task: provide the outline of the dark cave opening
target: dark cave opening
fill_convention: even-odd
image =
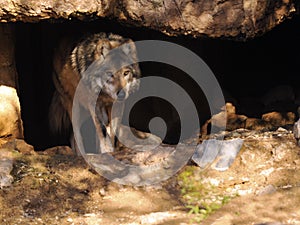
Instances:
[[[300,99],[300,89],[297,84],[300,82],[298,65],[300,61],[300,32],[299,28],[300,16],[296,16],[292,19],[286,21],[271,31],[262,36],[246,42],[240,42],[228,40],[198,39],[183,37],[169,37],[158,32],[142,28],[130,28],[112,21],[102,20],[90,22],[70,21],[58,23],[42,22],[34,24],[16,23],[16,61],[19,78],[19,89],[21,105],[21,111],[24,125],[25,139],[28,143],[33,144],[38,151],[56,145],[69,144],[68,138],[52,135],[49,130],[48,111],[54,87],[52,80],[52,62],[53,50],[62,35],[67,34],[75,35],[88,32],[113,32],[137,40],[145,40],[152,39],[170,41],[186,47],[199,55],[214,73],[228,101],[233,101],[238,113],[251,117],[260,117],[264,112],[283,110],[296,112],[297,103],[289,105],[284,108],[276,108],[276,104],[273,108],[267,109],[261,104],[261,97],[272,88],[281,85],[289,85],[295,92],[295,97]],[[182,86],[192,97],[197,106],[198,113],[201,114],[200,123],[202,124],[210,117],[207,103],[200,88],[194,85],[184,73],[171,67],[148,63],[141,64],[142,76],[160,75],[169,79],[171,74],[176,74],[175,82]],[[139,129],[149,131],[144,119],[149,117],[139,109],[131,115],[132,125]],[[155,112],[163,111],[163,103],[152,103],[152,108],[161,108]],[[176,142],[176,136],[171,131],[168,143]],[[154,116],[160,116],[156,112]],[[141,106],[136,108],[145,108]],[[178,130],[178,128],[169,130]]]

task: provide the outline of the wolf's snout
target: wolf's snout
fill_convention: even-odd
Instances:
[[[124,90],[122,88],[121,90],[117,92],[118,100],[122,101],[123,100],[126,98],[126,94]]]

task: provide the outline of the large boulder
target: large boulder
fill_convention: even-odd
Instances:
[[[110,1],[106,0],[79,0],[65,1],[43,0],[10,0],[8,1],[0,0],[0,22],[15,21],[36,22],[41,20],[56,19],[69,19],[76,18],[86,20],[95,19],[101,17],[113,18],[130,25],[148,27],[172,35],[185,34],[183,35],[218,37],[240,39],[245,39],[257,36],[271,29],[289,17],[298,10],[297,0],[274,0],[270,1],[264,0],[201,0],[197,1],[183,0],[138,0],[126,0],[120,1],[114,0]]]
[[[5,140],[13,138],[23,138],[23,128],[21,116],[21,112],[19,99],[17,91],[17,73],[15,65],[14,48],[14,33],[13,26],[5,24],[0,25],[0,134],[1,140]]]

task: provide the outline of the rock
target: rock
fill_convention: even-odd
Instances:
[[[248,118],[246,118],[248,117],[244,115],[230,114],[227,117],[226,131],[227,130],[232,131],[237,129],[244,128],[245,128],[246,125],[245,125]]]
[[[74,151],[68,146],[54,146],[56,147],[49,148],[43,151],[42,154],[48,155],[52,155],[51,156],[59,154],[60,155],[75,155]]]
[[[119,130],[118,140],[125,142],[120,144],[125,145],[125,147],[129,147],[140,151],[142,146],[150,146],[148,145],[155,146],[159,146],[162,142],[161,138],[157,136],[150,133],[144,132],[138,130],[121,124]],[[149,149],[149,147],[146,148]]]
[[[0,26],[0,107],[0,138],[2,138],[1,143],[14,138],[23,138],[23,126],[21,117],[21,113],[20,104],[17,91],[16,92],[17,84],[17,73],[15,64],[14,47],[14,28],[12,25],[2,24]]]
[[[293,112],[289,112],[285,113],[281,112],[270,112],[262,115],[262,120],[267,122],[276,127],[280,126],[291,125],[289,124],[294,124],[296,116],[295,115]]]
[[[23,137],[23,133],[22,122],[20,112],[20,106],[18,96],[15,88],[9,87],[2,85],[0,85],[0,106],[1,104],[0,111],[0,137],[5,138],[21,138]]]
[[[204,36],[207,37],[234,38],[237,40],[243,40],[254,37],[268,31],[279,24],[298,10],[295,1],[273,1],[269,2],[253,0],[241,1],[221,1],[217,0],[209,1],[204,0],[196,1],[183,0],[179,2],[168,0],[163,2],[143,0],[138,1],[134,0],[117,1],[97,0],[83,0],[63,1],[63,2],[51,0],[46,1],[42,0],[10,0],[10,1],[0,1],[0,14],[1,22],[14,22],[18,21],[29,22],[37,22],[42,20],[67,19],[76,18],[82,20],[92,20],[98,18],[110,18],[118,20],[129,25],[140,26],[146,27],[163,32],[170,35],[188,35],[196,37]]]
[[[293,134],[297,142],[297,145],[300,146],[300,141],[299,143],[300,137],[300,119],[296,122],[295,123],[293,127]]]
[[[298,185],[299,175],[297,168],[299,168],[299,164],[297,160],[299,157],[299,151],[293,140],[293,134],[287,130],[278,128],[276,131],[251,131],[251,135],[247,129],[242,129],[230,132],[227,136],[233,132],[239,132],[243,141],[242,151],[237,154],[229,168],[220,173],[216,171],[214,166],[217,165],[218,156],[212,164],[211,169],[205,171],[205,179],[215,179],[219,182],[219,186],[225,188],[229,194],[240,193],[254,193],[258,195],[266,194],[273,191],[274,187],[277,191],[287,185],[291,185],[293,187]],[[248,134],[245,137],[243,133]]]
[[[23,154],[27,154],[31,155],[36,154],[36,153],[33,146],[27,143],[22,139],[14,139],[2,145],[1,147],[6,148],[14,149],[14,150],[18,151]]]
[[[138,152],[135,155],[132,160],[133,163],[139,165],[149,165],[154,164],[161,163],[166,159],[173,153],[175,149],[171,147],[167,147],[155,149],[151,151],[149,147],[148,146],[148,151]],[[152,147],[151,145],[150,147]]]
[[[14,179],[13,178],[11,175],[3,173],[0,172],[0,189],[9,187],[9,185],[10,187]],[[1,171],[1,167],[0,169]]]
[[[267,223],[263,223],[255,224],[256,225],[285,225],[285,224],[278,222],[265,222]]]
[[[220,171],[224,171],[228,169],[235,159],[241,148],[243,144],[243,140],[239,138],[235,139],[227,140],[217,140],[213,139],[205,140],[197,146],[195,153],[192,157],[192,160],[199,166],[203,169],[210,165],[216,160],[216,161],[212,167],[216,170]]]
[[[256,195],[260,195],[258,196],[262,195],[271,194],[275,192],[276,192],[276,188],[272,185],[267,185],[267,186],[261,189],[256,192]]]
[[[238,138],[236,139],[226,140],[222,142],[222,145],[218,155],[219,157],[214,167],[213,168],[219,171],[224,171],[228,169],[235,159],[240,150],[242,146],[244,141],[242,139]]]
[[[145,215],[144,215],[140,217],[140,224],[144,224],[148,225],[155,224],[161,224],[168,219],[172,218],[176,218],[177,215],[175,213],[167,212],[156,212]]]
[[[255,118],[248,118],[245,123],[245,128],[251,130],[256,130],[271,129],[273,126],[269,123],[261,119]]]
[[[10,174],[13,168],[13,161],[12,154],[10,149],[1,148],[0,151],[0,188],[9,187],[12,183],[14,179],[13,178]]]
[[[106,191],[105,188],[101,188],[99,191],[99,193],[101,196],[105,196],[106,195]]]
[[[34,147],[31,145],[27,143],[22,139],[15,139],[15,143],[16,145],[15,149],[21,153],[26,154],[35,154]]]
[[[211,119],[207,120],[205,124],[201,127],[201,133],[202,137],[206,136],[208,132],[208,125],[210,124],[216,128],[216,129],[225,130],[225,129],[230,131],[245,127],[246,119],[247,121],[247,116],[241,115],[236,114],[236,110],[235,106],[231,103],[227,102],[221,109],[222,111],[219,113],[212,116]]]
[[[203,143],[198,145],[194,154],[192,157],[192,159],[199,167],[203,169],[213,162],[219,153],[219,151],[221,147],[221,141],[213,139],[209,139],[211,140],[205,140],[202,142]]]

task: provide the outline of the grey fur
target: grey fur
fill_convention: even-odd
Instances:
[[[95,94],[99,94],[100,89],[102,91],[99,98],[101,102],[99,107],[105,108],[111,106],[118,96],[117,93],[120,88],[126,89],[127,95],[137,89],[139,85],[140,70],[137,61],[137,55],[135,46],[132,40],[113,34],[99,33],[86,36],[79,40],[74,42],[68,40],[63,42],[54,57],[54,73],[53,80],[57,91],[54,93],[49,113],[50,119],[50,127],[53,132],[63,133],[63,130],[71,126],[70,118],[71,114],[71,106],[74,98],[73,93],[76,88],[76,79],[82,79],[89,88]],[[99,123],[108,127],[110,121],[102,121],[98,118],[106,118],[108,115],[96,115],[98,122],[94,120],[94,123]],[[107,71],[111,71],[114,75],[112,79],[107,75]],[[130,76],[126,76],[124,70],[129,71]],[[103,114],[106,110],[101,109],[99,114]],[[123,85],[125,81],[126,86]]]

